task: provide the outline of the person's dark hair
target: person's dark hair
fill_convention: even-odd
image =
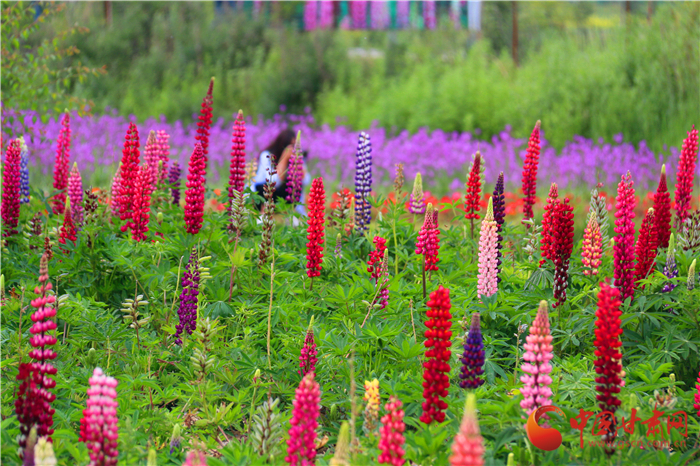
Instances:
[[[296,135],[293,130],[288,128],[280,132],[277,136],[268,146],[265,150],[270,152],[272,155],[274,163],[277,164],[285,148],[291,144]]]

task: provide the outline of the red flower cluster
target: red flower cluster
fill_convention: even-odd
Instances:
[[[66,241],[69,240],[73,242],[77,242],[77,231],[72,215],[72,211],[70,201],[68,197],[64,211],[64,220],[59,232],[59,237],[58,242],[62,244],[66,244]],[[61,249],[66,255],[68,251],[62,248]]]
[[[307,273],[308,277],[315,277],[320,275],[322,264],[325,236],[324,224],[325,218],[325,193],[323,179],[320,177],[313,180],[309,195],[309,213],[307,233]]]
[[[540,149],[540,127],[541,123],[538,119],[529,139],[526,155],[524,162],[522,176],[522,188],[524,199],[523,211],[525,220],[534,218],[533,207],[536,200],[537,177]]]
[[[693,125],[691,130],[683,143],[682,149],[679,161],[677,176],[675,196],[676,211],[675,227],[680,230],[687,216],[690,208],[698,150],[698,132]]]
[[[205,159],[201,143],[196,143],[192,154],[189,161],[189,170],[187,178],[185,198],[185,212],[184,216],[187,233],[196,234],[200,231],[203,220],[203,213],[205,197]]]
[[[437,264],[439,251],[439,229],[437,224],[438,218],[438,212],[432,208],[432,204],[429,204],[426,213],[423,225],[419,233],[416,245],[416,254],[423,254],[424,258],[425,271],[439,271]]]
[[[242,110],[239,110],[238,114],[233,126],[232,142],[230,168],[229,189],[229,196],[232,205],[233,199],[233,190],[243,192],[245,185],[245,122],[243,118]]]
[[[70,149],[71,132],[70,125],[70,117],[69,113],[65,113],[61,121],[62,127],[58,136],[54,172],[53,188],[60,192],[53,198],[52,209],[55,214],[62,214],[65,204],[66,194],[66,190],[68,186],[69,169]]]
[[[574,224],[573,217],[573,207],[569,203],[569,199],[565,198],[563,202],[557,202],[553,211],[552,228],[551,233],[553,238],[552,259],[555,265],[554,282],[553,288],[556,301],[552,307],[555,308],[563,304],[567,298],[566,293],[568,278],[569,261],[573,250]]]
[[[133,204],[136,193],[136,185],[139,171],[140,155],[139,148],[140,146],[138,129],[134,123],[130,122],[125,138],[120,171],[120,179],[118,203],[120,219],[128,221],[121,228],[122,233],[129,228],[133,228],[131,221],[133,212]]]
[[[371,274],[371,278],[375,279],[377,282],[381,276],[382,271],[381,270],[382,263],[384,256],[384,251],[387,249],[386,244],[386,239],[382,237],[376,236],[373,241],[375,246],[375,250],[370,252],[370,256],[368,262],[368,266],[367,271]]]
[[[480,204],[481,196],[481,156],[478,150],[475,155],[472,163],[467,185],[467,192],[465,198],[466,219],[479,219]]]
[[[145,233],[149,231],[148,225],[150,217],[150,210],[151,196],[154,185],[152,184],[155,180],[153,171],[146,165],[142,165],[138,173],[135,186],[135,195],[133,202],[132,222],[130,222],[132,229],[132,238],[136,241],[142,241],[147,239]]]
[[[450,312],[451,306],[449,294],[449,290],[440,285],[438,289],[431,294],[427,306],[428,306],[426,326],[424,346],[429,349],[426,352],[427,361],[423,363],[424,370],[423,377],[424,396],[423,413],[420,418],[423,423],[429,424],[434,420],[442,423],[446,417],[444,412],[447,408],[447,404],[443,399],[448,396],[451,349],[451,320],[452,316]]]
[[[665,165],[662,165],[660,180],[657,190],[653,197],[654,203],[653,207],[654,211],[655,226],[658,237],[658,247],[667,248],[671,232],[671,213],[670,196],[667,187],[666,172]]]
[[[634,237],[635,233],[634,212],[636,205],[635,191],[629,171],[621,180],[618,186],[618,194],[616,199],[615,228],[615,241],[613,253],[614,257],[614,270],[615,286],[621,290],[623,300],[633,296],[634,292],[635,267],[634,262]]]
[[[620,387],[624,386],[623,379],[624,375],[621,363],[622,356],[619,350],[622,344],[619,337],[622,333],[620,317],[622,313],[619,309],[621,303],[619,290],[611,287],[606,283],[601,283],[601,289],[598,295],[598,308],[596,312],[597,319],[595,333],[596,338],[595,343],[596,349],[594,353],[597,358],[594,363],[597,376],[595,380],[597,384],[596,389],[599,393],[596,397],[602,410],[614,413],[621,402],[616,396],[620,391]]]
[[[206,94],[201,105],[200,113],[197,124],[197,134],[195,138],[202,146],[203,157],[205,168],[205,171],[208,160],[209,135],[213,117],[212,111],[213,107],[213,92],[214,78],[212,77]]]
[[[2,188],[2,199],[1,216],[3,223],[3,236],[6,237],[16,234],[19,221],[20,207],[20,163],[21,145],[20,140],[16,139],[11,141],[7,148],[3,173]]]
[[[646,278],[653,266],[656,256],[658,244],[658,234],[655,219],[655,212],[653,208],[649,208],[643,219],[636,245],[636,249],[635,253],[636,257],[635,282]]]
[[[56,382],[49,376],[57,374],[56,368],[49,362],[58,356],[51,348],[57,341],[56,337],[47,333],[56,329],[55,317],[57,312],[53,306],[56,297],[46,293],[52,289],[48,274],[48,258],[46,252],[42,257],[40,263],[40,270],[39,285],[34,292],[40,296],[30,302],[37,311],[30,317],[34,323],[30,331],[32,335],[30,343],[34,349],[28,354],[35,362],[20,364],[17,380],[22,380],[15,403],[15,408],[20,426],[20,448],[24,449],[26,445],[26,439],[32,427],[36,427],[38,436],[50,436],[53,432],[53,415],[55,411],[51,406],[56,396],[48,390],[55,388]]]
[[[547,204],[544,208],[542,224],[541,253],[540,267],[546,263],[546,259],[554,260],[554,249],[553,217],[559,203],[558,196],[558,187],[556,183],[552,183],[547,200]]]

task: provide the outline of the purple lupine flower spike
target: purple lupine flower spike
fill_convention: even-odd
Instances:
[[[355,224],[358,230],[363,233],[369,229],[369,225],[371,221],[371,206],[369,202],[369,197],[371,192],[372,176],[371,142],[368,134],[362,131],[359,136],[358,145],[356,155],[356,166],[355,185],[356,189],[355,198]]]
[[[477,388],[485,382],[481,377],[484,372],[483,367],[485,360],[484,348],[480,324],[480,314],[475,312],[472,316],[470,329],[464,347],[464,352],[461,360],[462,364],[460,376],[460,387],[465,389],[472,388]]]
[[[678,268],[675,259],[675,237],[673,233],[670,236],[666,263],[663,270],[664,275],[668,278],[671,279],[677,278],[679,274]],[[672,291],[677,285],[677,283],[671,281],[666,283],[662,289],[662,292],[666,293]]]
[[[180,322],[176,327],[176,344],[183,344],[180,335],[185,331],[191,335],[196,329],[197,322],[196,322],[200,275],[199,272],[199,262],[196,248],[193,248],[182,281],[182,290],[180,298],[180,306],[178,312]]]
[[[20,204],[28,203],[30,202],[29,195],[29,181],[28,158],[28,148],[25,142],[24,137],[19,138],[21,147],[20,160]]]
[[[171,191],[172,195],[173,204],[179,205],[180,199],[180,189],[179,191],[180,183],[181,169],[178,161],[174,161],[169,171],[169,177],[168,181],[172,187]]]
[[[500,275],[502,260],[502,251],[501,253],[503,238],[503,234],[502,230],[504,222],[505,216],[504,180],[504,176],[503,172],[500,172],[493,194],[493,199],[494,219],[497,224],[497,281],[499,284],[501,280]]]

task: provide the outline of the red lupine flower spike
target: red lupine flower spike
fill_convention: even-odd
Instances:
[[[449,290],[440,285],[438,289],[431,294],[426,306],[428,306],[425,336],[426,340],[424,344],[427,349],[426,354],[427,361],[423,363],[424,370],[423,377],[423,395],[425,400],[422,405],[423,411],[420,421],[428,425],[434,421],[444,422],[447,404],[442,398],[447,397],[450,384],[449,379],[451,351],[451,320],[452,316],[450,312],[451,307]]]
[[[323,179],[319,177],[313,180],[309,196],[309,213],[307,233],[307,274],[309,278],[313,277],[320,276],[322,265],[325,236],[324,224],[325,220],[325,192],[323,183]]]
[[[675,227],[680,230],[685,220],[688,216],[692,195],[698,150],[698,132],[693,125],[691,130],[683,143],[678,168],[675,197],[676,209]]]
[[[613,254],[614,258],[614,270],[615,286],[621,290],[622,301],[634,295],[634,237],[635,233],[634,212],[636,205],[634,185],[629,172],[623,176],[618,186],[616,202],[617,210],[615,214],[615,241]]]
[[[480,204],[481,196],[481,172],[482,158],[480,152],[477,150],[472,162],[467,184],[467,192],[465,198],[466,219],[474,219],[478,220],[480,217],[479,213],[481,208]]]
[[[667,187],[666,168],[663,164],[662,166],[659,184],[656,192],[654,195],[654,215],[656,230],[658,237],[658,247],[667,248],[671,232],[671,211],[670,196]]]
[[[205,197],[205,160],[201,143],[196,143],[192,154],[189,161],[189,172],[187,178],[185,197],[185,214],[184,216],[187,232],[193,234],[197,234],[201,228],[203,220],[203,213]]]
[[[53,189],[60,191],[54,198],[52,204],[52,209],[55,214],[62,214],[65,204],[66,194],[66,190],[68,186],[71,133],[70,124],[70,114],[66,112],[63,116],[61,122],[61,129],[58,137],[54,170],[54,174]]]
[[[212,77],[206,94],[201,105],[201,109],[197,124],[197,134],[194,138],[202,145],[202,154],[204,162],[205,172],[208,161],[208,153],[210,129],[212,124],[213,116],[212,112],[213,106],[213,95],[214,77]]]
[[[635,270],[635,282],[645,279],[651,271],[655,261],[658,244],[658,233],[656,229],[655,212],[651,207],[647,212],[642,222],[640,229],[635,252],[637,262]]]
[[[610,287],[607,283],[601,283],[601,289],[598,295],[598,309],[596,313],[595,345],[596,349],[594,353],[596,357],[594,363],[597,376],[595,380],[597,384],[596,389],[599,393],[596,397],[599,403],[600,409],[614,414],[621,402],[618,396],[620,388],[624,386],[624,380],[625,373],[622,368],[622,356],[620,349],[622,345],[619,337],[622,333],[620,317],[622,313],[619,309],[621,303],[619,289]],[[603,440],[610,441],[615,437],[616,431],[603,435]]]
[[[524,210],[524,220],[528,220],[534,218],[533,207],[535,200],[537,185],[537,176],[540,148],[540,129],[541,123],[538,119],[530,137],[523,167],[522,180],[522,189],[524,197],[523,212]]]
[[[555,265],[554,282],[553,286],[555,302],[552,307],[555,308],[563,304],[567,300],[566,291],[568,280],[568,274],[570,258],[573,250],[574,224],[573,217],[573,207],[569,203],[569,199],[567,198],[562,202],[556,204],[552,221],[552,227],[553,243],[551,252],[553,253],[552,259]]]
[[[48,293],[52,288],[48,273],[48,256],[45,252],[40,260],[39,279],[39,286],[34,290],[38,297],[31,301],[31,306],[37,310],[30,316],[33,324],[30,330],[31,336],[30,343],[34,349],[28,353],[34,362],[20,364],[17,379],[21,381],[17,398],[15,402],[15,408],[20,426],[20,432],[19,443],[22,450],[27,446],[26,440],[32,428],[36,428],[38,437],[53,435],[53,415],[55,411],[51,406],[56,396],[50,391],[57,383],[50,377],[58,372],[51,362],[58,355],[50,348],[58,342],[53,333],[57,327],[55,322],[56,310],[54,306],[56,298]]]
[[[11,141],[7,148],[2,178],[2,199],[1,214],[3,226],[3,237],[8,237],[17,233],[17,228],[19,223],[20,205],[20,173],[21,151],[21,142],[17,139]]]
[[[242,110],[239,110],[237,117],[233,124],[231,153],[229,185],[229,198],[232,205],[233,199],[233,190],[242,192],[245,187],[245,133],[245,123]]]
[[[72,216],[72,211],[69,196],[66,199],[66,205],[64,209],[64,220],[62,225],[59,231],[59,237],[58,242],[65,245],[68,240],[73,242],[77,242],[77,230],[74,222]],[[69,252],[66,249],[62,248],[60,249],[66,254]]]
[[[148,225],[150,217],[150,210],[151,196],[154,185],[152,184],[155,180],[153,177],[154,173],[150,167],[146,165],[141,165],[136,182],[136,186],[135,197],[133,201],[132,226],[132,238],[136,241],[141,241],[146,240],[146,234],[149,230]]]
[[[118,201],[120,219],[127,222],[121,227],[122,233],[132,226],[131,221],[133,210],[133,202],[136,195],[136,184],[138,176],[140,159],[139,144],[139,135],[138,130],[135,124],[131,122],[127,131],[123,148],[120,172],[119,196]]]
[[[546,263],[546,259],[554,260],[554,251],[553,216],[559,203],[558,194],[558,188],[556,183],[552,183],[547,200],[547,204],[544,208],[544,212],[542,224],[541,253],[540,267]]]

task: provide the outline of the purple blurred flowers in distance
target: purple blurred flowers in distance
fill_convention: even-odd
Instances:
[[[508,128],[488,140],[479,140],[477,131],[460,133],[422,128],[412,135],[405,130],[393,135],[375,123],[364,131],[372,133],[373,163],[373,178],[391,183],[395,163],[404,163],[406,179],[411,179],[420,171],[427,186],[432,186],[436,178],[463,178],[471,160],[471,155],[478,149],[489,155],[486,170],[486,183],[494,184],[499,172],[503,170],[506,180],[519,180],[528,139],[514,138]],[[537,178],[556,181],[561,189],[582,185],[594,186],[599,180],[607,186],[615,186],[621,175],[631,170],[636,186],[643,190],[654,189],[658,180],[658,167],[665,162],[668,169],[667,176],[674,179],[680,151],[674,146],[665,154],[651,152],[643,140],[637,147],[616,135],[616,143],[605,143],[576,136],[559,151],[550,146],[545,138],[541,137],[541,152]],[[357,130],[345,125],[331,126],[317,124],[312,114],[298,115],[278,114],[270,119],[246,117],[246,153],[256,157],[287,124],[307,135],[305,147],[310,152],[307,164],[312,177],[320,176],[348,184],[354,177]],[[114,109],[102,115],[89,117],[71,116],[71,159],[83,167],[101,166],[113,173],[118,165],[123,138],[129,119],[118,115]],[[24,136],[31,155],[30,166],[40,167],[46,177],[35,180],[40,187],[48,188],[54,150],[61,123],[52,119],[46,124],[31,121],[37,112],[21,111],[25,126],[35,128]],[[151,130],[164,130],[170,135],[171,159],[179,161],[181,166],[189,159],[196,130],[196,123],[176,121],[169,123],[163,117],[148,119],[138,126],[146,133]],[[221,118],[213,122],[210,137],[210,182],[228,178],[228,155],[230,147],[230,130],[235,114],[225,120]],[[18,122],[4,130],[3,137],[9,139],[8,130],[13,129],[16,135],[22,131]],[[425,147],[430,147],[430,157],[425,156]],[[82,175],[89,180],[89,169]]]

